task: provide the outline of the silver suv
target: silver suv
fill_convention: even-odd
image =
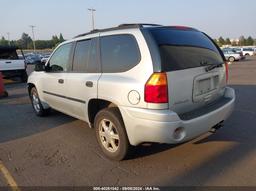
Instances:
[[[53,53],[45,65],[36,65],[36,71],[29,76],[28,83],[28,90],[35,113],[39,116],[47,115],[51,108],[87,122],[90,127],[94,127],[99,145],[106,156],[115,160],[121,160],[126,157],[131,145],[135,146],[147,142],[178,144],[192,139],[209,131],[218,129],[233,111],[235,96],[234,90],[226,86],[228,78],[228,68],[223,54],[216,44],[205,34],[195,29],[186,27],[137,24],[126,24],[113,28],[93,31],[76,37],[59,45]]]

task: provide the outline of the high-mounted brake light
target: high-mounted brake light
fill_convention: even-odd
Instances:
[[[166,73],[153,73],[145,85],[145,94],[144,96],[145,102],[150,103],[168,103],[168,85]]]
[[[226,79],[226,83],[228,83],[229,75],[228,62],[226,62],[225,65]]]

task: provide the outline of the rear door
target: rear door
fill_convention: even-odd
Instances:
[[[73,63],[71,71],[67,74],[66,79],[68,89],[66,89],[68,99],[67,103],[69,106],[69,112],[71,112],[73,116],[88,121],[86,113],[89,100],[97,98],[97,93],[98,81],[101,75],[99,63],[98,58],[98,38],[92,38],[94,39],[89,39],[78,41],[76,44],[74,52]]]
[[[204,106],[213,102],[220,98],[224,93],[224,88],[226,84],[224,61],[219,49],[215,45],[206,35],[196,30],[183,28],[179,29],[165,27],[167,28],[160,28],[152,29],[151,33],[157,44],[158,45],[161,58],[161,70],[167,73],[168,82],[169,104],[169,108],[179,114],[182,114]],[[214,66],[220,66],[206,72],[207,67]]]

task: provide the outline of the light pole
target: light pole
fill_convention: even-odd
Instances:
[[[10,47],[10,32],[7,32],[8,39],[8,43]]]
[[[94,23],[94,13],[96,10],[92,8],[88,8],[88,9],[91,13],[92,19],[92,30],[96,29],[95,28]]]
[[[31,27],[32,31],[33,39],[33,43],[34,53],[36,48],[35,44],[35,40],[34,29],[36,26],[32,25],[28,26]]]

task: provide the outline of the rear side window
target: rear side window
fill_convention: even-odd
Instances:
[[[253,51],[253,49],[251,48],[245,48],[242,50],[247,51]]]
[[[15,60],[19,59],[17,53],[15,49],[11,50],[13,49],[9,49],[5,50],[0,50],[0,60],[2,59]]]
[[[73,66],[73,72],[78,72],[80,73],[84,72],[89,73],[94,73],[98,72],[97,56],[96,41],[97,40],[90,39],[89,40],[79,41],[77,42],[74,55]]]
[[[221,64],[224,62],[222,57],[216,46],[214,44],[207,36],[200,32],[192,30],[181,30],[166,28],[157,28],[153,29],[150,29],[151,33],[157,44],[159,48],[161,59],[162,71],[170,71],[181,70],[191,68],[199,67],[208,65]]]
[[[107,36],[101,37],[101,55],[102,71],[106,73],[112,73],[123,72],[127,71],[135,66],[139,63],[141,57],[140,56],[140,52],[137,43],[135,39],[132,35],[124,34],[126,35],[117,35]]]

